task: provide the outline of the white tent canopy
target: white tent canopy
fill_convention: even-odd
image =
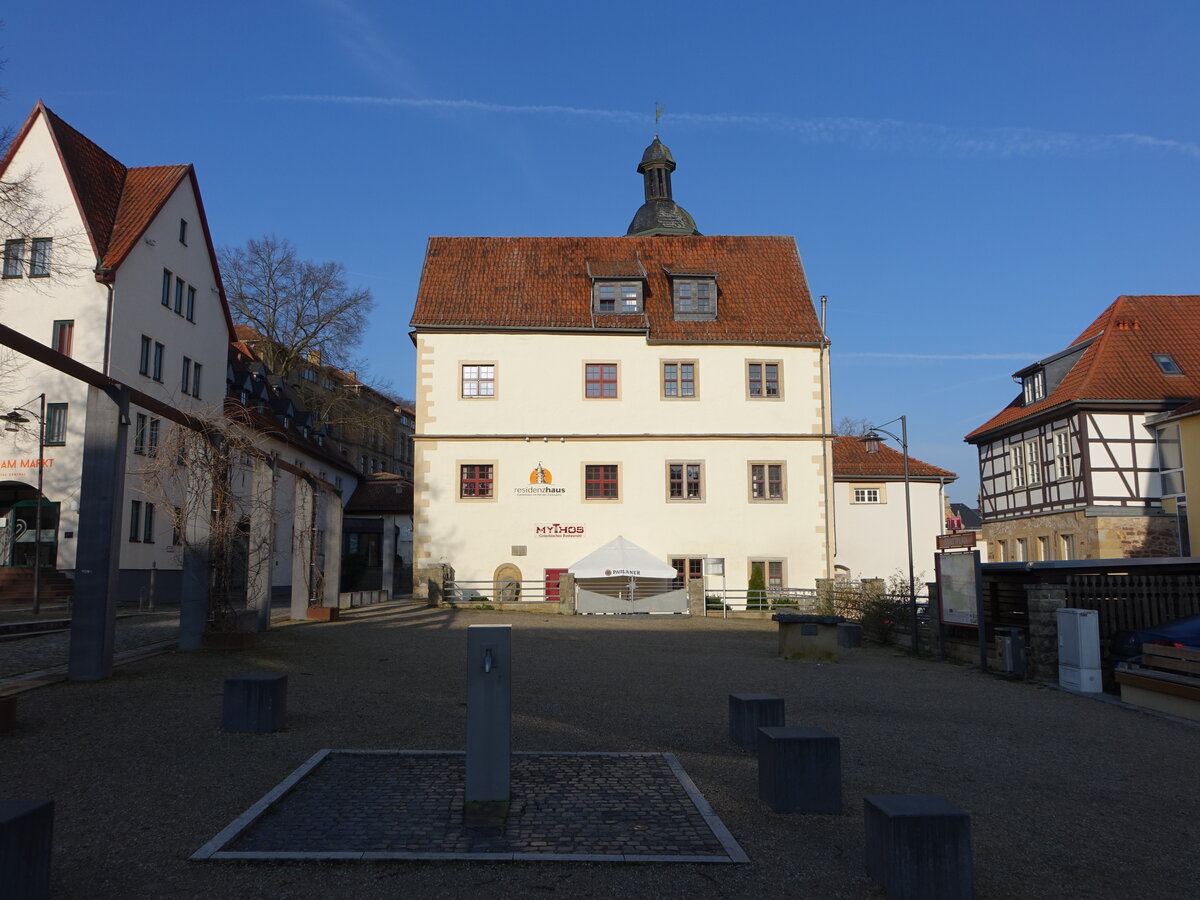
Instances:
[[[617,578],[675,579],[678,574],[675,569],[639,546],[620,535],[569,567],[568,571],[578,579]]]

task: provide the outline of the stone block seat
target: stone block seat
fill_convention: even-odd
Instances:
[[[759,733],[758,753],[759,775],[759,797],[776,812],[838,815],[842,814],[840,738],[819,728],[803,727],[762,727]]]
[[[838,661],[838,633],[837,626],[846,620],[842,616],[790,613],[775,613],[771,618],[778,623],[779,656],[788,659],[811,659],[829,661]]]
[[[44,900],[50,896],[50,877],[54,804],[52,800],[29,802],[0,800],[0,896],[14,900]]]
[[[758,729],[764,726],[782,726],[785,722],[784,698],[768,694],[754,693],[729,694],[729,735],[731,740],[743,749],[753,753],[757,749]]]
[[[973,893],[972,856],[969,815],[937,795],[878,795],[865,797],[864,804],[866,872],[894,900],[970,900]]]
[[[262,733],[278,731],[284,727],[286,712],[287,676],[283,674],[248,674],[229,678],[225,680],[222,717],[222,731],[236,733]]]

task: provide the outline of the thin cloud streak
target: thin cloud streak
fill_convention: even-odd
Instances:
[[[927,360],[1032,360],[1042,359],[1044,355],[1032,354],[1001,353],[991,354],[986,353],[974,354],[931,354],[909,353],[879,352],[847,352],[834,354],[836,358],[867,358],[890,359]]]
[[[667,120],[713,127],[754,127],[786,132],[807,143],[850,145],[869,150],[901,150],[911,152],[932,152],[951,156],[1007,158],[1053,156],[1098,156],[1127,152],[1167,152],[1200,160],[1200,144],[1132,133],[1106,134],[1084,134],[1015,127],[1002,127],[973,129],[888,119],[866,119],[849,117],[806,119],[767,114],[709,113],[666,113]],[[550,105],[504,104],[462,99],[411,98],[367,96],[288,94],[268,96],[265,100],[521,115],[561,115],[627,123],[645,123],[646,112]]]

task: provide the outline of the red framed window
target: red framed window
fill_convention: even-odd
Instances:
[[[619,467],[614,464],[585,465],[585,499],[618,499],[618,488]]]
[[[614,398],[618,397],[617,364],[613,363],[605,363],[601,364],[585,364],[585,397],[590,398]]]
[[[52,327],[52,349],[66,356],[71,356],[73,338],[74,320],[55,320]],[[148,363],[148,339],[143,338],[143,358]],[[141,374],[146,374],[144,366]]]
[[[460,466],[460,497],[469,499],[484,498],[489,498],[493,496],[493,466],[489,464],[465,464]]]

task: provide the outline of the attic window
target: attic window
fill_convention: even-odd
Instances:
[[[1045,374],[1044,370],[1039,370],[1024,377],[1022,381],[1023,386],[1024,404],[1029,405],[1037,402],[1045,398],[1046,393],[1045,388]]]
[[[717,289],[715,279],[709,278],[675,278],[673,282],[673,295],[675,320],[710,320],[716,318]]]
[[[642,283],[637,281],[598,280],[594,283],[593,294],[593,312],[600,314],[640,314],[642,310]]]
[[[1181,368],[1170,354],[1152,354],[1152,357],[1164,375],[1182,375],[1184,374]]]

